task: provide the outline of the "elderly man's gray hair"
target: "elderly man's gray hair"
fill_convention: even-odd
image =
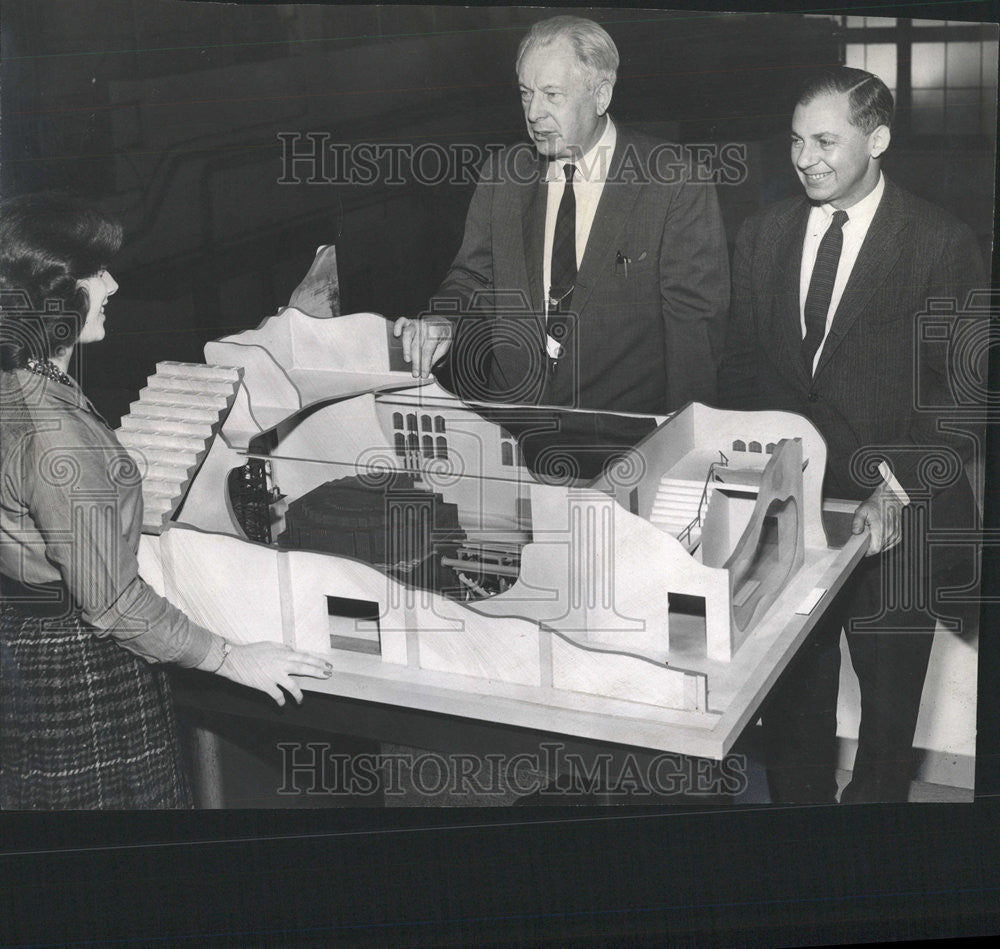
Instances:
[[[561,38],[567,39],[572,46],[580,63],[591,76],[592,86],[607,80],[613,85],[616,80],[619,56],[616,46],[608,33],[597,23],[589,19],[568,15],[560,15],[537,22],[524,37],[519,46],[515,67],[517,69],[526,53],[537,46],[547,46]]]

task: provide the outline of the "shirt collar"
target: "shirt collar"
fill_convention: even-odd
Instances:
[[[868,195],[846,210],[848,215],[847,226],[853,226],[867,229],[873,218],[883,195],[885,187],[884,177],[880,170],[878,182],[875,187]],[[828,221],[837,209],[830,204],[823,204],[819,207],[824,216],[823,220]]]
[[[564,180],[563,165],[572,163],[577,169],[573,182],[602,182],[606,180],[617,139],[617,130],[609,114],[603,133],[591,149],[578,159],[555,159],[550,161],[546,170],[545,182]]]
[[[33,408],[43,408],[53,401],[90,411],[107,425],[106,420],[96,410],[74,379],[71,387],[23,369],[17,369],[10,372],[1,373],[6,396],[17,395],[27,405]]]

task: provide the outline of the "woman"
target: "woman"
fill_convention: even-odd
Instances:
[[[105,304],[119,287],[105,266],[121,245],[121,226],[69,197],[35,194],[5,202],[0,209],[0,577],[0,808],[136,808],[192,806],[179,755],[176,725],[164,661],[205,670],[268,693],[283,706],[283,689],[301,703],[302,693],[293,676],[329,677],[333,668],[321,658],[272,643],[236,644],[199,626],[150,589],[139,576],[136,556],[142,520],[141,481],[134,463],[68,373],[73,347],[99,342],[105,335]]]

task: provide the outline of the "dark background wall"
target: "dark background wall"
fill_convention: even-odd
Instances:
[[[205,341],[255,325],[285,301],[319,245],[337,240],[344,313],[370,309],[394,317],[420,311],[458,248],[472,181],[426,183],[406,172],[401,183],[350,184],[330,159],[313,183],[303,162],[293,168],[305,181],[284,184],[282,133],[328,135],[328,144],[478,146],[521,141],[524,130],[512,68],[517,44],[526,27],[552,10],[504,7],[241,5],[150,0],[3,0],[0,140],[3,195],[60,186],[88,194],[127,225],[126,245],[113,270],[122,288],[108,309],[108,340],[80,353],[82,382],[114,425],[160,359],[201,360]],[[805,70],[845,60],[845,24],[819,17],[600,9],[582,12],[603,23],[618,43],[623,59],[611,113],[619,120],[679,142],[746,145],[748,176],[719,190],[731,242],[746,214],[797,189],[786,149],[791,90]],[[972,225],[988,255],[992,230],[995,135],[911,135],[905,113],[885,167],[901,184],[949,208]]]

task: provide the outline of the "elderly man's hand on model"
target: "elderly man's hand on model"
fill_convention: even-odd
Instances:
[[[428,378],[433,367],[450,349],[452,341],[452,325],[447,319],[431,316],[415,320],[403,317],[396,321],[393,328],[394,337],[401,338],[404,358],[411,367],[411,373],[414,377]]]

